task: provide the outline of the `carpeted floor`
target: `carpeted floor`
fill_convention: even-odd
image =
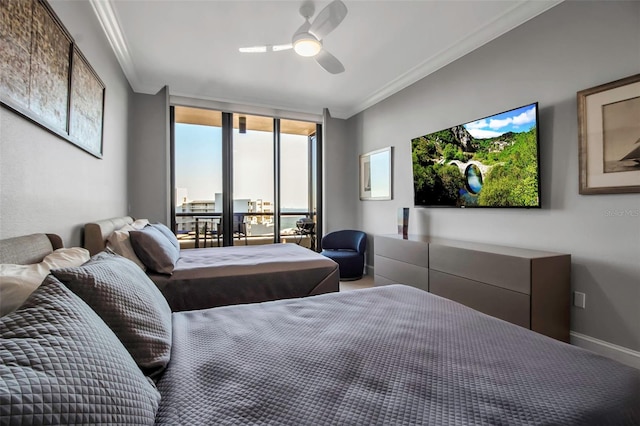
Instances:
[[[344,291],[355,290],[372,287],[374,286],[374,279],[373,275],[365,275],[362,279],[354,281],[340,281],[340,291]]]

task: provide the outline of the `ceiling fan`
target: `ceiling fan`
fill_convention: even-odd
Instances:
[[[300,13],[305,21],[298,30],[294,33],[291,43],[275,45],[266,45],[238,48],[241,53],[261,53],[282,51],[292,49],[299,55],[305,57],[313,57],[320,66],[330,73],[335,74],[339,74],[345,70],[343,64],[334,56],[323,48],[322,40],[338,26],[343,20],[347,13],[347,9],[344,3],[340,0],[334,0],[319,13],[311,24],[309,20],[313,15],[315,11],[315,7],[311,1],[304,2],[300,8]]]

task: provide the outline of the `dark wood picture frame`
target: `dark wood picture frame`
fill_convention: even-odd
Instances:
[[[3,57],[0,72],[0,104],[56,135],[68,141],[98,158],[102,158],[105,86],[76,45],[73,39],[46,0],[2,1],[0,5],[0,51]]]
[[[579,167],[580,179],[579,194],[603,194],[638,193],[640,189],[640,73],[632,76],[577,92],[579,137]]]

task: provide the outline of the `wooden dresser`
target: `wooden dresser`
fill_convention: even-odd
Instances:
[[[563,341],[569,342],[570,294],[570,281],[571,259],[570,255],[503,246],[411,235],[406,239],[399,235],[375,235],[374,240],[374,268],[376,285],[399,283],[409,285],[458,302],[482,312]]]

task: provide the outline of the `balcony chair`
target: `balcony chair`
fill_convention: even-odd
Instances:
[[[322,238],[321,243],[322,250],[321,254],[335,261],[339,266],[340,280],[357,280],[363,277],[364,263],[364,257],[367,239],[364,232],[356,230],[342,230],[329,233]]]
[[[245,215],[236,213],[233,216],[233,236],[239,240],[243,237],[244,239],[245,245],[248,245],[247,234],[247,225],[245,221]],[[221,219],[217,224],[217,234],[218,246],[221,247],[222,226]]]

